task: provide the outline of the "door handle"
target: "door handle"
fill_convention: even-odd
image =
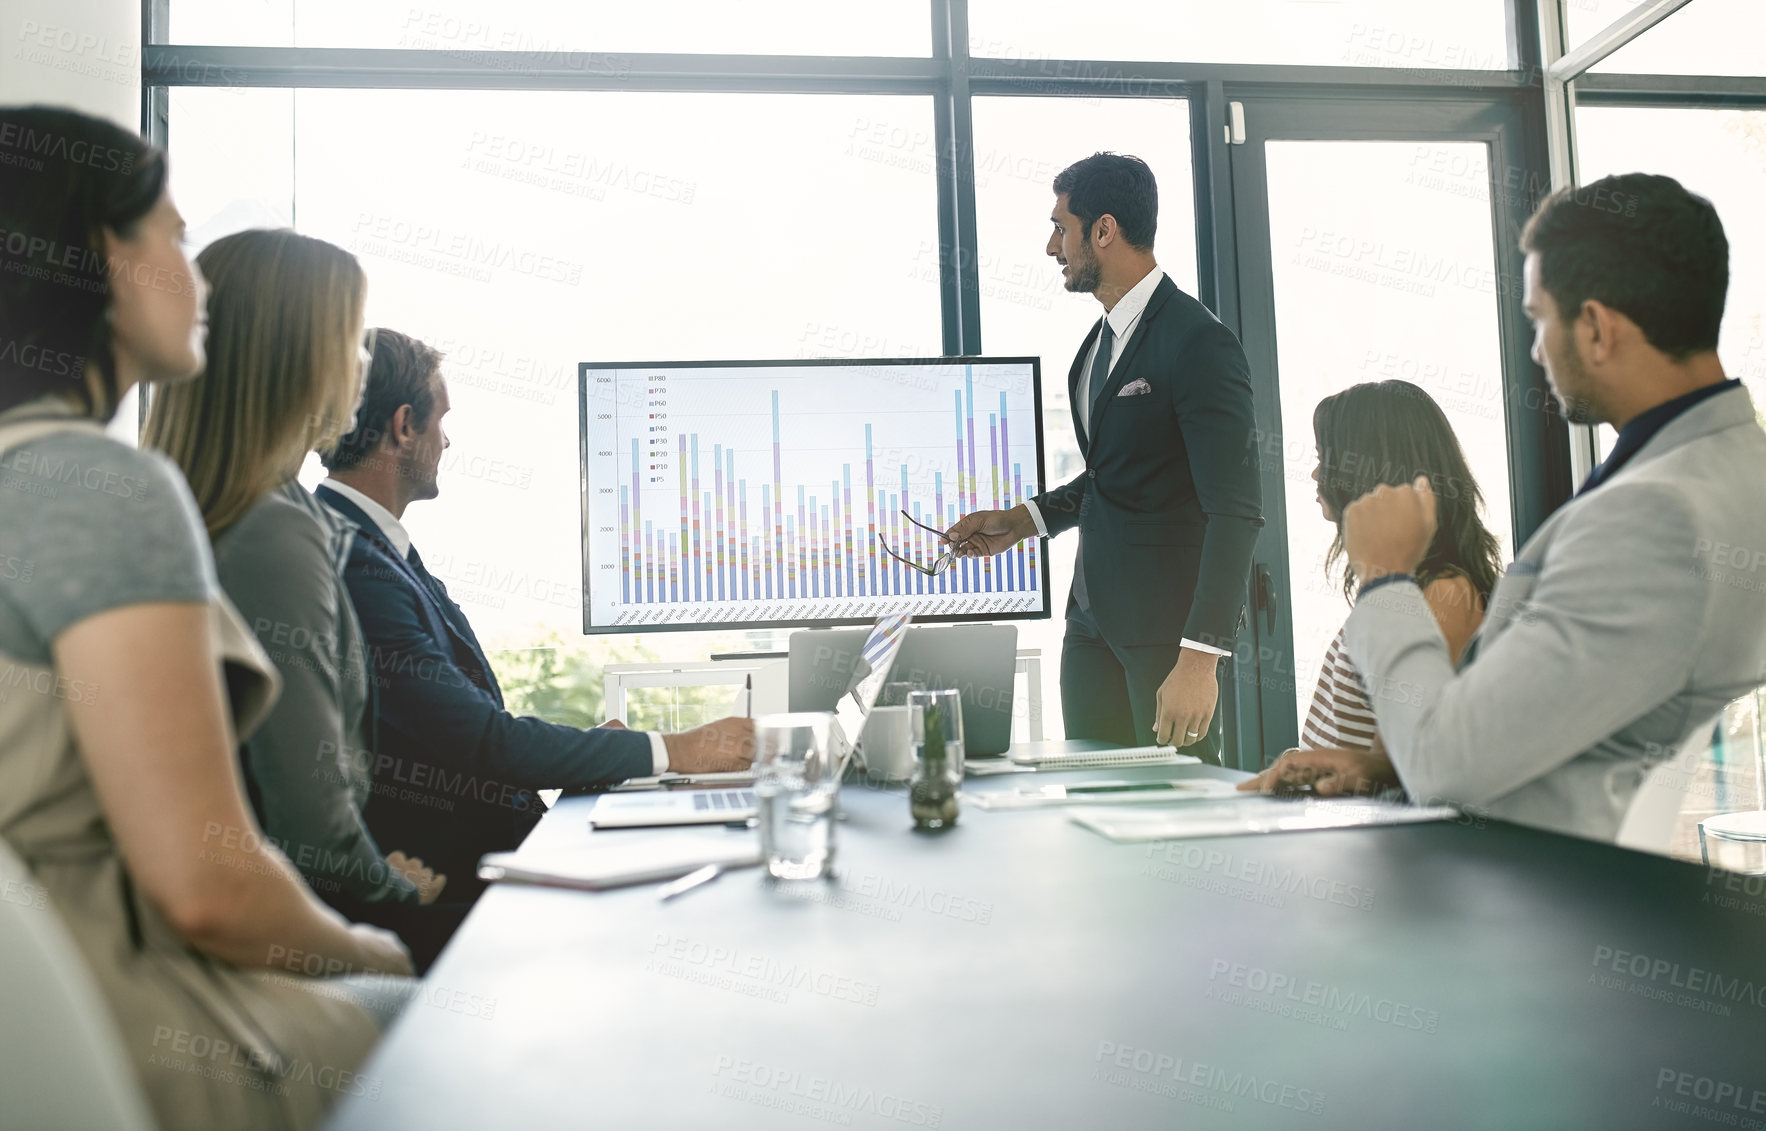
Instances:
[[[1267,566],[1258,565],[1255,574],[1255,600],[1257,609],[1264,614],[1265,632],[1272,635],[1276,629],[1276,604],[1272,578]]]

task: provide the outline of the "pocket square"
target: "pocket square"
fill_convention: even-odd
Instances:
[[[1149,383],[1144,379],[1136,379],[1123,386],[1118,393],[1117,397],[1125,397],[1152,394],[1152,389]]]

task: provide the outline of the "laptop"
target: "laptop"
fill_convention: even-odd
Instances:
[[[1014,685],[1016,669],[1017,628],[1012,625],[972,625],[918,626],[907,629],[889,679],[917,682],[928,688],[954,688],[960,691],[966,757],[987,757],[1005,754],[1011,747]],[[849,683],[866,643],[864,629],[799,630],[790,637],[789,704],[791,711],[832,710]]]
[[[665,784],[656,791],[603,794],[589,814],[589,824],[596,829],[712,824],[744,821],[757,815],[758,803],[752,786],[721,788],[694,788],[687,778],[680,787]],[[848,666],[850,673],[846,693],[820,710],[832,711],[835,716],[829,731],[837,779],[844,777],[865,720],[891,670],[906,634],[909,614],[894,614],[875,621]]]

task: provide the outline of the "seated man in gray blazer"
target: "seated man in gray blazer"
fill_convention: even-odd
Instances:
[[[1311,779],[1322,793],[1399,782],[1414,799],[1480,807],[1494,816],[1590,838],[1613,840],[1644,775],[1735,698],[1766,682],[1766,443],[1747,389],[1726,377],[1715,350],[1728,280],[1728,245],[1713,207],[1668,177],[1630,173],[1553,194],[1523,232],[1525,307],[1536,329],[1534,354],[1571,422],[1609,422],[1620,430],[1612,451],[1576,494],[1530,538],[1491,595],[1489,612],[1458,673],[1411,572],[1434,535],[1435,498],[1426,482],[1377,489],[1344,510],[1346,555],[1364,582],[1345,631],[1345,645],[1366,681],[1389,761],[1333,751],[1292,752],[1255,780],[1267,788]]]

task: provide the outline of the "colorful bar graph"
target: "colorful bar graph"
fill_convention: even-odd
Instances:
[[[746,437],[728,430],[713,434],[698,427],[671,429],[666,412],[647,414],[647,446],[634,437],[618,459],[630,459],[607,506],[617,506],[618,595],[622,606],[823,600],[895,596],[1040,593],[1038,542],[1030,539],[994,558],[964,558],[934,577],[909,568],[884,553],[884,543],[909,560],[930,563],[945,549],[936,533],[973,509],[1013,507],[1035,493],[1038,485],[1025,479],[1023,453],[1013,450],[1010,399],[1001,391],[997,406],[977,406],[974,366],[965,366],[961,387],[953,391],[946,437],[925,441],[937,454],[928,470],[913,473],[898,447],[880,447],[877,421],[852,421],[821,445],[834,448],[839,474],[814,483],[786,481],[786,454],[793,451],[778,387],[757,407],[771,430]],[[856,505],[854,477],[862,422],[862,508]],[[852,459],[839,458],[840,443],[850,444]],[[665,491],[679,490],[673,515]],[[899,444],[900,425],[884,434]],[[645,402],[652,408],[668,405],[660,398]],[[649,394],[669,391],[653,384]]]

